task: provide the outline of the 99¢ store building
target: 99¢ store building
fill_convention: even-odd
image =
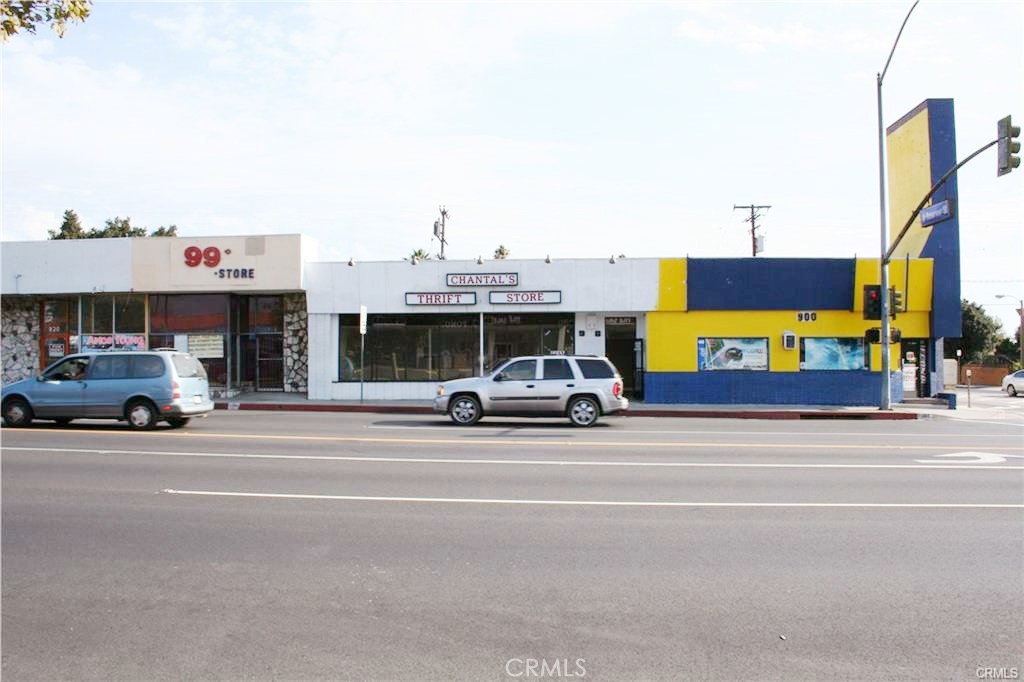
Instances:
[[[195,354],[206,368],[214,395],[233,395],[243,391],[306,391],[306,305],[303,281],[303,263],[314,256],[314,243],[300,235],[265,235],[261,236],[167,237],[11,242],[2,243],[2,340],[3,382],[8,383],[31,375],[65,355],[87,350],[177,348]]]

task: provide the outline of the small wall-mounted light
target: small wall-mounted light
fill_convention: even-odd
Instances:
[[[545,259],[545,263],[549,264],[552,262],[551,259],[550,255],[547,255]]]
[[[616,263],[616,259],[614,255],[612,255],[609,260],[610,265],[611,264],[615,264]]]
[[[349,267],[353,267],[355,265],[354,260],[351,256],[347,263]]]
[[[580,337],[584,337],[586,332],[582,329],[581,328],[578,332],[578,334]]]
[[[419,260],[418,258],[414,257],[410,259],[411,265],[415,266],[416,265],[418,264]]]
[[[476,262],[478,265],[482,265],[484,261],[483,260],[482,256],[478,256]]]

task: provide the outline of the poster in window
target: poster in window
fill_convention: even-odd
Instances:
[[[768,340],[764,338],[698,338],[698,367],[699,371],[716,370],[743,370],[768,371]]]
[[[188,352],[197,358],[224,358],[223,335],[188,335]]]
[[[805,370],[863,370],[868,369],[868,364],[864,340],[860,338],[806,338],[801,338],[801,356],[800,369]]]

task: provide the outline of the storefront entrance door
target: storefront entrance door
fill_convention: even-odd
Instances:
[[[249,390],[266,391],[280,391],[284,389],[283,365],[283,334],[250,334],[240,335],[239,342],[240,350],[239,354],[238,385]]]
[[[606,343],[605,348],[606,356],[612,361],[623,377],[624,393],[628,398],[642,399],[642,340],[636,338],[636,317],[606,317],[605,322]],[[639,356],[641,363],[637,362]]]

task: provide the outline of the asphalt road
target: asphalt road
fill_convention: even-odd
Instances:
[[[736,679],[979,679],[986,674],[1024,675],[1024,431],[1015,424],[930,420],[911,422],[785,422],[620,418],[583,431],[555,422],[508,420],[461,430],[435,418],[345,414],[219,412],[184,429],[134,433],[119,425],[83,422],[61,430],[45,425],[2,432],[2,675],[11,680],[96,679]]]

